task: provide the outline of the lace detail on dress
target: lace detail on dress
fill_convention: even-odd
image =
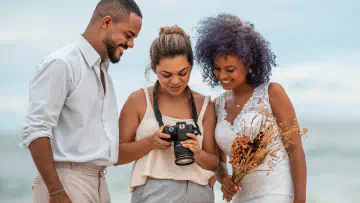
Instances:
[[[220,95],[216,100],[215,108],[217,116],[218,121],[222,121],[226,122],[234,129],[237,125],[241,123],[240,120],[244,114],[251,112],[255,112],[259,109],[258,108],[263,106],[272,116],[272,111],[271,106],[269,100],[268,91],[269,83],[265,83],[255,88],[253,93],[251,97],[249,99],[244,105],[241,111],[234,120],[233,125],[231,123],[226,120],[227,114],[225,107],[226,102],[225,93],[225,92]]]
[[[258,110],[258,108],[263,106],[270,114],[271,112],[271,106],[269,102],[268,91],[268,89],[269,83],[266,83],[259,86],[254,90],[253,94],[246,104],[246,106],[245,104],[241,113],[243,114],[245,113],[254,112]]]
[[[225,108],[225,92],[223,93],[219,96],[216,98],[215,105],[215,110],[217,118],[218,121],[222,121],[225,120],[225,119],[227,115],[227,111],[226,113],[224,106]]]

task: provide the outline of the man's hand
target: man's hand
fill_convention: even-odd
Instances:
[[[49,203],[72,203],[72,202],[69,197],[65,191],[58,193],[50,196],[49,199]]]
[[[49,194],[53,192],[61,190],[63,187],[60,180],[55,167],[52,150],[49,137],[42,137],[44,138],[39,138],[33,141],[29,146],[30,151],[36,166],[44,182],[47,187]],[[53,195],[49,198],[49,202],[54,203],[66,203],[71,202],[67,196],[65,192],[60,192]],[[68,201],[66,201],[65,196],[67,197]]]

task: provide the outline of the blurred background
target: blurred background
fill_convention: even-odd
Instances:
[[[234,14],[245,20],[251,21],[270,43],[280,65],[273,70],[272,81],[282,83],[293,103],[301,126],[309,129],[307,136],[303,139],[308,169],[308,203],[347,203],[360,202],[360,197],[356,192],[360,184],[360,176],[357,172],[360,166],[360,140],[358,128],[360,121],[360,85],[358,78],[360,71],[360,37],[359,18],[360,1],[351,0],[336,1],[332,0],[295,0],[291,1],[279,0],[264,1],[256,0],[249,1],[235,0],[136,0],[144,15],[142,31],[136,40],[134,49],[126,51],[119,63],[111,66],[109,70],[116,86],[119,110],[131,92],[153,82],[145,78],[144,70],[149,63],[149,48],[152,41],[158,34],[160,26],[177,24],[187,32],[195,44],[194,27],[202,18],[219,14],[224,12]],[[72,0],[52,1],[38,0],[26,1],[22,0],[14,1],[4,0],[0,8],[0,70],[2,76],[0,90],[0,203],[31,203],[31,186],[36,170],[29,152],[18,147],[28,101],[30,80],[34,74],[37,66],[44,56],[64,45],[71,43],[76,40],[86,27],[98,0]],[[132,164],[109,168],[107,177],[113,202],[130,202],[129,181]],[[195,63],[190,82],[190,87],[202,93],[215,97],[221,93],[222,89],[210,89],[201,80],[200,72]],[[219,184],[215,188],[216,202],[223,202]]]

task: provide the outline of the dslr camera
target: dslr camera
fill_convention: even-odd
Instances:
[[[171,137],[169,138],[160,138],[168,142],[174,141],[175,164],[180,166],[184,166],[192,164],[195,160],[194,161],[193,153],[190,149],[182,147],[181,143],[180,142],[190,139],[186,134],[191,133],[196,135],[200,134],[198,129],[194,126],[191,124],[186,124],[186,122],[177,122],[176,125],[172,126],[165,126],[163,130],[163,134],[167,134]]]

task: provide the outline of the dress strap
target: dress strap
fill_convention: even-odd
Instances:
[[[255,110],[260,106],[265,107],[268,112],[272,112],[271,103],[270,105],[269,97],[269,93],[268,91],[270,83],[265,83],[255,88],[253,97],[254,97],[252,102],[251,103],[250,107],[249,105],[249,110]]]
[[[145,86],[143,89],[146,97],[146,101],[147,105],[146,112],[151,111],[152,111],[152,105],[149,92],[148,89],[149,88]]]
[[[265,101],[270,105],[269,96],[269,90],[268,92],[270,83],[267,83],[263,85],[264,97]]]
[[[227,112],[225,110],[225,96],[226,92],[223,92],[222,94],[218,96],[215,100],[215,109],[218,122],[219,121],[221,121],[225,119],[227,115]]]
[[[197,120],[202,121],[207,108],[208,104],[210,100],[210,96],[205,96],[204,102],[202,106],[202,108],[199,114],[199,119]]]

